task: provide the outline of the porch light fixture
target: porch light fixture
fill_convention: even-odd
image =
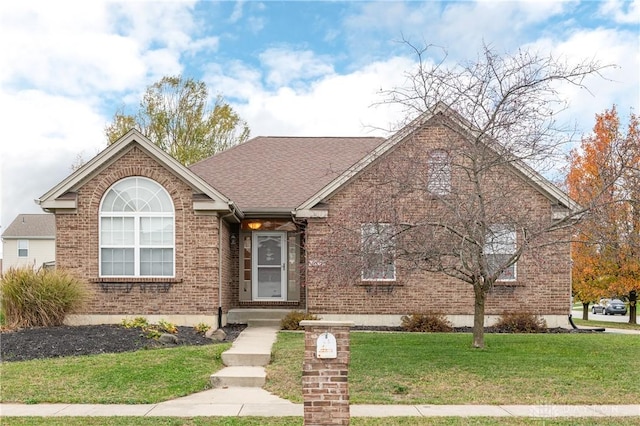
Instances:
[[[262,227],[262,223],[260,222],[250,222],[246,225],[252,230],[257,230],[261,228]]]

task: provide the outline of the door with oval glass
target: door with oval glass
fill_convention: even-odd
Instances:
[[[254,277],[252,281],[252,292],[254,300],[287,300],[287,281],[286,232],[268,232],[253,232],[253,239],[252,244],[254,248],[254,256],[252,256],[252,276]]]

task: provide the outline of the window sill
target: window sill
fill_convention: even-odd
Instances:
[[[103,292],[118,291],[128,293],[137,285],[140,289],[141,292],[167,293],[173,284],[182,283],[182,278],[169,277],[171,278],[155,277],[102,277],[98,278],[92,279],[88,281],[99,284]]]
[[[519,287],[523,287],[526,285],[522,282],[517,280],[512,281],[508,281],[504,280],[505,281],[497,281],[493,284],[496,286],[504,286]]]
[[[360,287],[364,288],[365,292],[369,295],[384,294],[389,295],[393,294],[397,287],[401,287],[404,286],[396,281],[363,281],[359,283]]]

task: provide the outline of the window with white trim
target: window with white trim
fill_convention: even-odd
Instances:
[[[388,223],[366,223],[361,225],[361,244],[363,260],[363,266],[361,275],[362,281],[393,281],[396,279],[395,256],[395,248],[394,229],[392,225]]]
[[[492,273],[505,266],[516,251],[516,232],[514,227],[509,225],[491,225],[486,239],[484,252],[488,263],[489,271]],[[514,263],[503,270],[498,279],[500,281],[512,281],[516,280],[516,264]]]
[[[100,210],[100,277],[134,277],[138,276],[151,277],[173,277],[175,260],[174,225],[174,207],[171,198],[166,190],[155,181],[142,177],[130,177],[117,182],[108,190],[102,200]]]
[[[427,163],[427,191],[434,195],[448,195],[451,191],[451,166],[449,154],[443,150],[434,150],[429,152]]]
[[[24,257],[28,257],[29,253],[29,241],[27,240],[18,240],[17,243],[17,256],[20,258]]]

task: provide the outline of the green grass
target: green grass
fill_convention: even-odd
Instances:
[[[40,403],[86,403],[109,404],[132,404],[155,403],[183,396],[208,389],[210,374],[222,368],[221,353],[229,348],[230,344],[211,345],[147,350],[116,354],[109,354],[14,362],[4,362],[0,364],[0,371],[2,378],[2,386],[0,390],[0,401],[5,402]]]
[[[588,320],[586,321],[579,318],[573,318],[574,323],[579,327],[583,327],[590,328],[588,327],[598,328],[603,327],[607,329],[619,329],[640,330],[640,324],[629,324],[628,322],[622,323],[606,321],[592,320]]]
[[[64,421],[60,418],[30,418],[6,417],[2,419],[2,426],[33,426],[50,425],[81,426],[204,426],[216,425],[233,426],[299,426],[303,424],[302,418],[282,417],[278,418],[256,417],[224,417],[178,418],[154,417],[64,417]],[[640,418],[570,418],[539,419],[524,418],[448,417],[403,417],[388,417],[386,418],[351,418],[351,426],[420,426],[424,425],[443,426],[453,425],[460,426],[491,426],[495,425],[514,426],[596,426],[604,424],[617,426],[621,425],[636,426],[640,425]]]
[[[489,334],[485,336],[487,348],[483,350],[472,349],[470,334],[374,333],[352,332],[351,337],[351,360],[349,376],[350,399],[352,403],[401,404],[637,404],[640,394],[637,384],[640,380],[640,338],[636,336],[608,334]],[[267,390],[296,402],[301,402],[301,368],[303,356],[303,333],[280,333],[273,349],[273,362],[268,368]]]

